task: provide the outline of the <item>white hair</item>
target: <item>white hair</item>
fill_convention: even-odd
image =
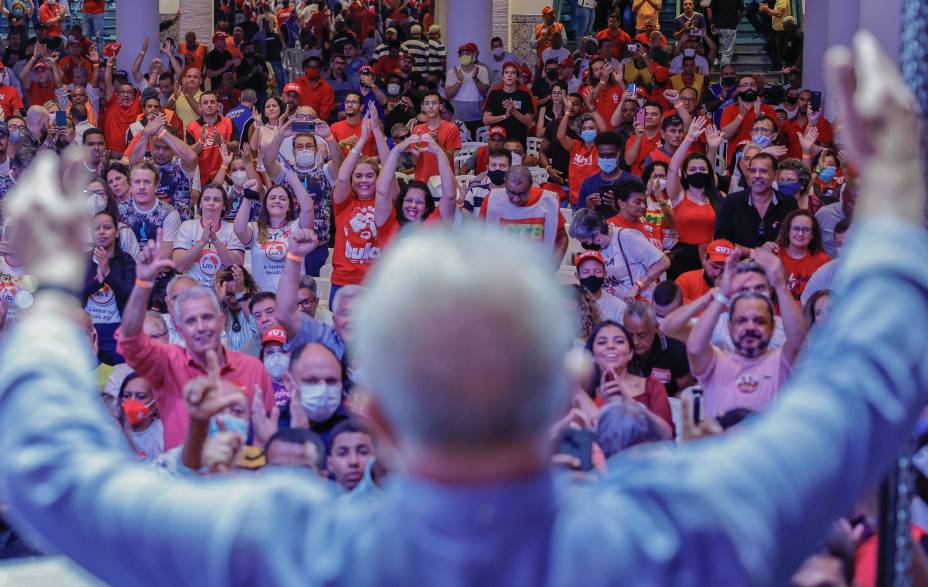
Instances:
[[[335,294],[332,302],[332,312],[337,314],[341,305],[346,301],[351,300],[363,294],[366,290],[365,288],[359,285],[347,285],[338,289]]]
[[[180,308],[182,303],[187,300],[209,298],[218,315],[222,314],[221,306],[213,291],[199,285],[182,290],[174,300],[172,308],[177,321],[180,322],[181,318]]]
[[[480,447],[544,434],[566,404],[569,389],[565,360],[573,339],[574,323],[567,301],[552,274],[550,261],[536,243],[470,228],[452,232],[422,229],[401,237],[372,271],[370,285],[360,305],[355,351],[368,376],[368,383],[398,435],[420,445]]]

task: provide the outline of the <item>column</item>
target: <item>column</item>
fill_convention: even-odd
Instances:
[[[486,61],[490,55],[490,39],[494,36],[491,31],[491,23],[493,0],[438,0],[436,5],[437,19],[438,24],[442,27],[443,39],[446,45],[448,56],[447,63],[449,67],[456,65],[458,47],[471,41],[479,47],[481,60]]]
[[[180,34],[177,40],[179,44],[184,41],[184,35],[189,31],[195,32],[198,42],[208,48],[212,48],[212,36],[214,31],[213,2],[201,0],[179,0],[179,7],[181,11],[181,17],[179,23]]]
[[[129,2],[119,2],[116,9],[116,24],[117,32],[116,37],[124,46],[118,57],[118,68],[129,71],[142,46],[143,41],[147,36],[151,41],[151,45],[143,63],[142,72],[146,71],[151,59],[159,53],[159,0],[133,0]]]

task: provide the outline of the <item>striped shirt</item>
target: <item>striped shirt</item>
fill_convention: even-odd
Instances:
[[[415,39],[411,39],[404,42],[402,45],[403,50],[407,52],[413,59],[413,64],[412,68],[414,73],[424,74],[428,71],[429,63],[429,46],[427,40]]]
[[[440,41],[434,40],[429,40],[428,67],[428,71],[431,73],[438,73],[440,74],[445,72],[446,48],[444,44]]]

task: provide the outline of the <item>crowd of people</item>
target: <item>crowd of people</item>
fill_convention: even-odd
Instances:
[[[661,30],[657,17],[661,0],[643,0],[614,4],[603,30],[594,31],[596,1],[578,0],[572,40],[548,6],[524,60],[493,37],[490,55],[481,56],[477,41],[446,49],[430,1],[219,1],[215,34],[206,45],[188,30],[181,39],[127,39],[105,46],[100,39],[102,2],[83,1],[83,13],[69,13],[65,3],[46,2],[14,2],[2,11],[9,24],[0,80],[0,203],[37,156],[83,144],[88,221],[86,275],[82,292],[87,335],[97,356],[101,398],[137,458],[171,475],[198,476],[275,467],[302,467],[331,480],[352,498],[375,496],[390,467],[370,426],[359,416],[353,390],[364,385],[366,368],[351,349],[367,275],[394,241],[421,229],[467,230],[473,224],[534,241],[550,259],[552,288],[568,288],[577,310],[575,339],[592,356],[593,372],[553,436],[566,450],[556,457],[564,467],[605,471],[607,457],[638,444],[717,434],[773,406],[800,352],[810,352],[808,332],[827,320],[844,237],[852,226],[857,192],[855,165],[840,145],[840,122],[823,116],[821,93],[805,87],[791,38],[796,22],[786,1],[759,4],[771,20],[771,41],[785,84],[739,71],[732,57],[734,30],[745,12],[741,0],[684,1],[676,30]],[[18,226],[5,222],[0,247],[0,312],[5,330],[14,327],[34,291],[11,245]],[[202,404],[203,376],[228,389],[221,402]],[[116,56],[138,50],[131,72],[117,69]],[[589,433],[587,448],[569,453],[574,431]],[[288,51],[302,59],[299,72],[284,67]],[[819,558],[853,557],[853,551],[832,548]],[[846,563],[833,584],[851,584]]]

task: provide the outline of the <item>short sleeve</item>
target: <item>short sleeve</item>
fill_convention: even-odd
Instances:
[[[179,214],[176,210],[173,210],[165,217],[162,228],[163,228],[163,239],[166,241],[174,241],[180,228],[181,222]]]
[[[189,250],[192,246],[195,239],[195,224],[200,221],[196,220],[182,222],[173,241],[173,246],[175,250]]]
[[[661,260],[664,256],[662,252],[655,247],[640,231],[631,229],[620,230],[619,238],[623,239],[632,244],[634,251],[634,260],[639,262],[646,268],[650,267]]]
[[[226,236],[225,241],[225,247],[230,250],[243,251],[243,253],[246,249],[245,245],[242,243],[236,234],[230,223],[229,226],[228,233]]]

